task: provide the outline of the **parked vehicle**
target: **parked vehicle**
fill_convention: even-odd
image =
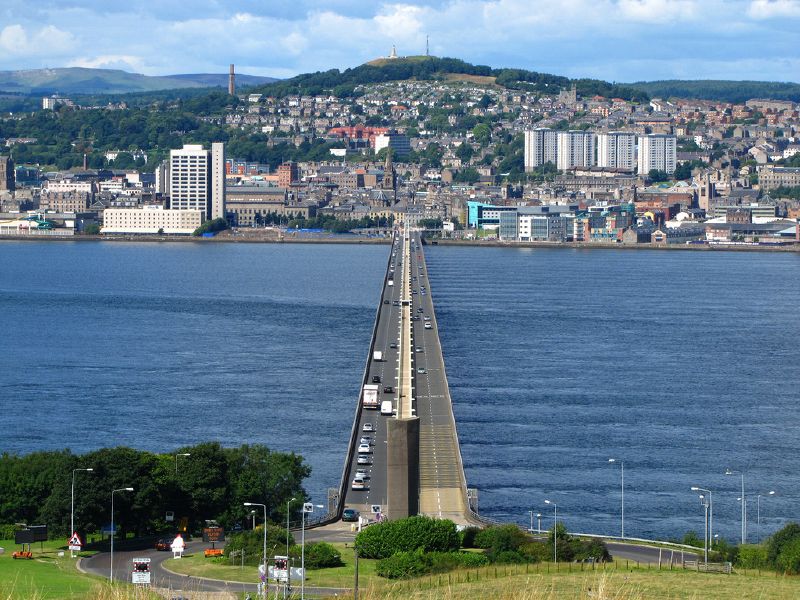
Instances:
[[[371,453],[372,451],[372,447],[367,443],[368,444],[362,443],[360,443],[358,447],[358,453]]]
[[[342,515],[342,521],[349,522],[357,522],[359,518],[360,514],[357,510],[350,508],[344,508]]]

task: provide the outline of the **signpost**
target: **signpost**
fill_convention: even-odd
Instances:
[[[81,551],[83,544],[77,532],[73,532],[72,536],[68,542],[68,548],[70,551],[79,552]]]
[[[150,585],[151,583],[150,563],[151,559],[149,558],[133,558],[132,584],[141,585]]]

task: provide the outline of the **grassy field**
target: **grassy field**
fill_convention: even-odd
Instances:
[[[53,541],[32,545],[34,560],[13,560],[11,554],[18,548],[12,540],[0,540],[0,546],[6,550],[0,557],[0,600],[23,599],[58,599],[87,598],[100,580],[80,573],[75,567],[76,559],[69,558],[69,551],[64,552],[64,556],[57,556],[64,548],[64,542]]]
[[[627,567],[623,561],[593,571],[588,564],[582,569],[580,564],[560,564],[557,572],[552,564],[498,566],[472,570],[463,570],[405,581],[393,582],[375,576],[375,561],[361,559],[359,565],[360,597],[376,600],[383,598],[395,598],[471,600],[486,598],[507,598],[511,600],[600,599],[610,600],[697,599],[793,600],[800,597],[800,578],[777,576],[773,573],[746,572],[729,575],[709,574],[679,570]],[[256,568],[252,566],[230,566],[215,559],[206,559],[200,554],[178,560],[170,559],[164,565],[171,570],[188,575],[247,582],[257,582]],[[354,571],[352,550],[336,543],[342,554],[345,566],[333,569],[309,570],[306,585],[312,587],[352,587]]]

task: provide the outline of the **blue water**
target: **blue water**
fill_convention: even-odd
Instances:
[[[426,254],[469,485],[479,489],[481,512],[528,523],[528,509],[543,513],[542,526],[550,526],[551,512],[544,499],[554,500],[570,530],[619,533],[619,466],[606,462],[610,456],[625,461],[625,535],[671,537],[702,528],[702,510],[692,484],[714,490],[715,530],[730,539],[739,536],[739,477],[725,477],[725,468],[746,470],[750,539],[756,537],[756,494],[775,489],[777,495],[761,502],[762,534],[798,515],[800,428],[796,403],[800,380],[796,343],[800,336],[800,256],[778,254],[624,251],[531,250],[429,247]],[[302,453],[314,470],[306,488],[321,503],[328,487],[338,485],[388,250],[387,246],[2,242],[0,246],[0,432],[0,452],[70,447],[77,452],[120,443],[157,452],[212,439],[231,445],[260,442],[275,449]]]

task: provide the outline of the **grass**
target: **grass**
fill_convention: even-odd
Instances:
[[[33,544],[33,560],[13,560],[11,554],[19,548],[12,540],[0,540],[0,546],[6,550],[0,557],[0,600],[23,599],[58,599],[87,598],[99,580],[81,573],[75,567],[76,559],[71,559],[62,542],[56,541]],[[63,550],[65,555],[58,556]]]

